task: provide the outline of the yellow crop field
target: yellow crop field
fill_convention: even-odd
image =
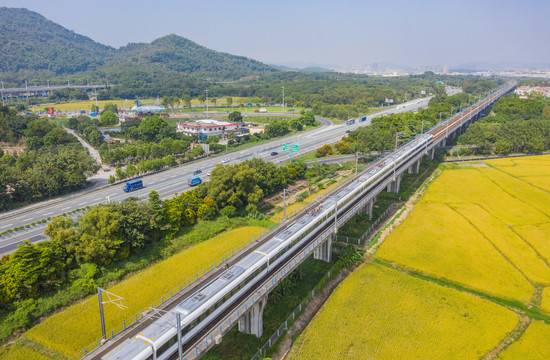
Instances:
[[[0,350],[0,359],[13,360],[52,360],[52,358],[42,354],[32,349],[27,347],[17,346],[13,346],[6,349]]]
[[[533,291],[532,285],[509,263],[498,252],[475,228],[458,213],[445,204],[421,202],[417,204],[404,222],[393,231],[380,248],[377,253],[380,258],[484,291],[508,298],[516,299],[526,302],[531,298]],[[435,181],[444,181],[445,177],[441,177]]]
[[[544,155],[542,156],[537,156],[491,160],[487,160],[486,163],[513,176],[520,177],[526,177],[535,175],[540,176],[550,176],[550,168],[548,165],[550,162],[550,155]]]
[[[298,340],[288,357],[293,360],[310,359],[441,359],[479,359],[492,349],[514,328],[518,321],[517,315],[511,311],[490,302],[450,289],[415,278],[381,265],[372,263],[364,266],[347,278],[332,294]]]
[[[96,104],[96,100],[89,100],[85,101],[80,101],[76,102],[66,103],[51,105],[45,105],[38,108],[43,109],[44,107],[48,107],[52,106],[56,110],[62,111],[87,110],[91,110],[91,106]],[[129,100],[125,102],[122,100],[102,100],[97,102],[97,104],[100,109],[104,108],[105,104],[110,103],[116,104],[118,108],[126,107],[130,108],[135,105],[135,100]],[[153,102],[157,100],[150,99],[148,100],[142,100],[142,102]]]
[[[550,176],[533,176],[531,177],[521,177],[521,179],[545,191],[546,191],[550,192]]]
[[[501,353],[499,359],[508,360],[528,359],[531,360],[545,360],[550,359],[550,347],[549,343],[550,335],[550,325],[540,321],[533,321],[519,340],[514,343],[507,349]]]
[[[548,222],[539,224],[513,227],[513,230],[519,235],[545,259],[547,263],[550,263],[550,222]]]
[[[539,222],[548,222],[550,219],[550,193],[536,188],[525,182],[514,178],[500,171],[490,168],[483,168],[478,170],[481,172],[491,180],[498,184],[498,186],[506,192],[520,201],[526,202],[534,208],[545,214],[546,218]],[[519,225],[538,223],[531,220],[529,222],[521,223]]]
[[[540,284],[550,284],[550,269],[531,247],[506,225],[492,216],[477,204],[455,204],[451,205],[480,232],[507,258],[532,282]]]
[[[482,205],[488,212],[508,225],[512,226],[543,223],[549,220],[548,216],[535,208],[528,203],[517,198],[507,193],[497,186],[486,174],[491,175],[481,170],[490,170],[496,173],[496,170],[485,168],[476,168],[473,169],[446,170],[441,175],[430,187],[426,194],[422,198],[421,202],[432,202],[449,204],[456,203],[473,202]],[[498,179],[511,184],[507,187],[512,187],[522,182],[514,178],[503,174],[506,177]],[[530,188],[525,188],[531,198],[533,191],[539,192],[539,190],[526,184],[525,185]]]
[[[543,296],[541,304],[541,309],[546,312],[550,314],[550,287],[546,287],[543,292]]]
[[[244,243],[264,229],[260,227],[241,227],[221,234],[207,241],[187,249],[121,282],[106,290],[125,298],[122,302],[129,309],[121,310],[112,304],[105,306],[106,327],[108,331],[120,325],[138,312],[148,307],[154,301],[174,290],[183,282],[207,268],[215,261],[219,261],[221,257]],[[101,337],[100,322],[98,311],[97,296],[92,296],[84,301],[70,307],[65,310],[50,317],[27,332],[27,336],[43,345],[69,357],[86,347]]]

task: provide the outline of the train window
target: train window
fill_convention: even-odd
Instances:
[[[223,300],[224,302],[223,298],[219,300],[218,300],[215,305],[215,307],[216,309],[223,304]]]
[[[206,317],[207,313],[206,315],[206,312],[205,312],[201,314],[198,319],[198,322],[202,322]]]
[[[213,313],[216,308],[215,305],[213,305],[207,310],[207,314],[209,314]]]

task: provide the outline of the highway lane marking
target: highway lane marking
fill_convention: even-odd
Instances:
[[[20,220],[21,221],[33,220],[32,219],[34,218],[30,217],[32,218],[28,218]]]
[[[79,204],[77,205],[84,205],[88,202],[84,202]]]
[[[54,211],[42,214],[43,215],[48,215],[54,213],[52,212]]]
[[[63,208],[60,210],[65,210],[70,208],[70,206],[68,207]]]
[[[167,178],[163,178],[158,181],[165,181],[166,179]]]
[[[4,228],[10,226],[14,225],[13,224],[9,224],[1,227],[0,228]]]
[[[170,177],[173,178],[179,176],[179,174],[176,174],[174,175]]]

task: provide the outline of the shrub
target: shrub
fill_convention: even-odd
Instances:
[[[302,202],[309,196],[309,192],[305,191],[301,193],[296,196],[296,198],[298,202]]]
[[[227,217],[232,217],[235,215],[236,209],[234,206],[227,206],[222,209],[221,208],[220,214]]]

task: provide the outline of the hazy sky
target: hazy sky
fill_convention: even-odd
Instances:
[[[451,66],[472,61],[500,62],[505,61],[550,62],[550,1],[546,0],[362,0],[315,1],[285,0],[224,0],[172,0],[51,0],[0,0],[0,6],[15,7],[26,7],[67,28],[102,43],[116,47],[132,42],[149,42],[164,35],[175,33],[212,49],[250,57],[268,63],[311,63],[339,65],[363,65],[386,60],[406,65],[438,64]]]

